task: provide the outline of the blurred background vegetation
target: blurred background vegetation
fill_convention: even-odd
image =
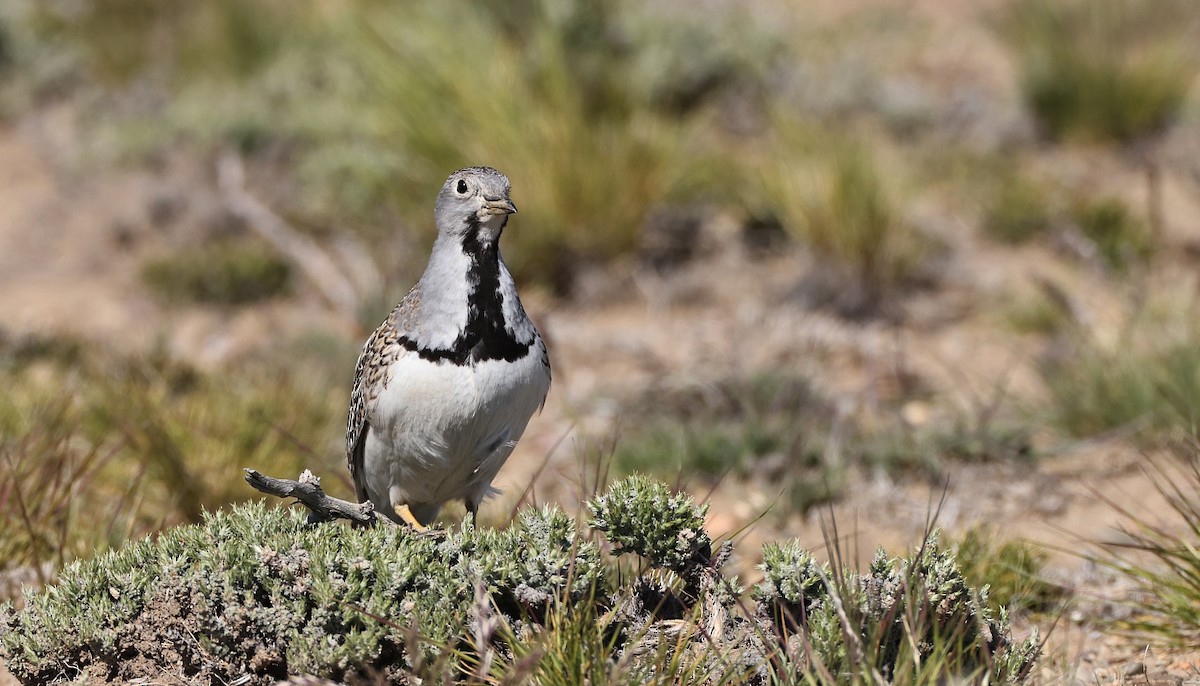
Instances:
[[[0,4],[0,125],[15,131],[66,110],[78,132],[76,149],[57,164],[84,176],[130,169],[170,170],[180,156],[195,163],[211,191],[219,159],[237,159],[248,193],[340,270],[355,295],[339,314],[350,327],[266,341],[261,350],[213,365],[183,358],[167,349],[121,350],[83,337],[26,331],[0,317],[0,572],[39,583],[68,561],[246,497],[236,469],[246,465],[286,476],[306,466],[338,479],[346,387],[359,342],[420,272],[432,234],[432,195],[449,170],[489,163],[509,174],[521,214],[503,241],[505,258],[541,309],[597,307],[632,296],[645,275],[671,280],[698,261],[717,302],[732,252],[741,276],[784,272],[787,292],[764,306],[826,315],[849,335],[899,332],[928,343],[957,321],[1026,355],[1034,389],[1009,399],[1003,379],[981,392],[916,376],[902,361],[849,405],[837,380],[797,367],[711,369],[622,392],[623,424],[609,456],[616,472],[649,472],[707,490],[736,482],[771,491],[782,519],[839,498],[863,475],[940,480],[951,463],[1027,464],[1070,442],[1117,434],[1142,448],[1177,439],[1194,425],[1200,382],[1194,299],[1161,270],[1193,267],[1200,226],[1192,210],[1200,193],[1200,113],[1194,88],[1200,57],[1200,13],[1191,0],[997,0],[951,13],[980,51],[937,53],[938,26],[925,14],[878,2],[842,12],[816,2],[640,3],[617,0],[521,0],[506,3],[316,0],[7,0]],[[230,313],[304,297],[314,273],[268,238],[246,230],[247,214],[223,210],[200,233],[137,253],[136,280],[164,307],[202,307]],[[982,286],[987,268],[1040,264],[1052,278]],[[169,223],[175,213],[170,197],[150,199],[150,222]],[[1033,575],[1041,557],[1000,545]],[[1109,296],[1096,315],[1079,304],[1098,289]],[[1008,578],[1005,597],[1041,596]],[[962,544],[976,550],[993,544],[976,532]],[[716,309],[706,314],[723,327],[736,315]]]

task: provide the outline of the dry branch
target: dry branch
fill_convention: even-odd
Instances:
[[[353,282],[319,244],[293,228],[282,218],[245,190],[245,170],[241,158],[233,152],[226,152],[220,158],[218,164],[218,183],[224,203],[230,211],[245,222],[248,227],[271,244],[280,253],[296,265],[335,309],[353,324],[357,323],[361,300]]]
[[[340,518],[363,524],[371,524],[382,520],[376,516],[371,502],[355,503],[326,495],[320,487],[320,480],[307,469],[302,473],[299,480],[281,479],[264,475],[252,469],[245,469],[245,480],[253,487],[261,492],[283,498],[294,497],[311,511],[310,521],[328,521]]]

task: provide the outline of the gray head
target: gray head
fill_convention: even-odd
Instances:
[[[509,215],[517,211],[509,197],[510,185],[508,178],[498,171],[489,167],[468,167],[457,171],[449,176],[438,195],[435,207],[435,218],[440,235],[460,238],[473,234],[481,241],[494,241],[498,239]]]

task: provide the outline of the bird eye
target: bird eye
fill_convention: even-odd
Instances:
[[[468,191],[468,186],[465,180],[460,179],[457,183],[456,189],[459,194],[464,194]]]

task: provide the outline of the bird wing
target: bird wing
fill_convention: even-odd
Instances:
[[[366,342],[357,360],[347,422],[346,443],[347,463],[359,502],[364,502],[367,498],[363,461],[367,434],[370,430],[370,417],[374,402],[388,381],[388,375],[391,365],[404,351],[397,322],[407,299],[396,307],[386,321],[373,332]]]
[[[365,348],[358,359],[348,415],[346,439],[347,461],[349,470],[358,502],[366,502],[367,496],[363,475],[364,448],[369,427],[366,394],[363,381],[367,355]]]
[[[552,384],[552,370],[547,346],[539,333],[535,330],[535,342],[537,346],[541,348],[541,361],[545,369],[546,379],[546,388],[538,408],[539,413],[544,410],[545,402]]]

